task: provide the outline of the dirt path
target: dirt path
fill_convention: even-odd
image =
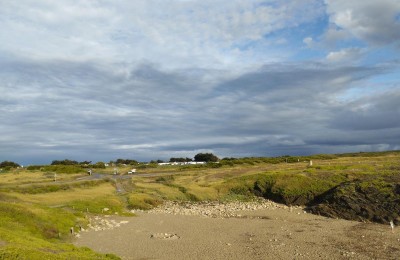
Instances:
[[[236,211],[231,217],[227,217],[223,214],[218,217],[206,217],[202,214],[195,213],[203,210],[190,210],[194,215],[189,216],[182,211],[184,215],[179,214],[176,210],[172,211],[163,209],[148,213],[139,213],[139,217],[110,217],[105,221],[115,223],[114,227],[101,231],[82,232],[74,244],[81,246],[87,246],[99,252],[114,253],[125,259],[400,259],[400,227],[392,232],[389,226],[376,224],[330,219],[305,213],[299,208],[291,209],[283,206],[254,210]],[[212,210],[221,211],[220,207]]]

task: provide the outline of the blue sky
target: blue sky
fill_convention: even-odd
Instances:
[[[205,0],[134,0],[36,1],[23,0],[19,1],[0,1],[0,161],[11,160],[23,164],[48,163],[56,159],[104,161],[127,158],[144,161],[177,157],[191,157],[200,152],[212,152],[221,157],[268,156],[400,149],[400,2],[396,0],[306,0],[302,1],[248,0],[217,1]]]

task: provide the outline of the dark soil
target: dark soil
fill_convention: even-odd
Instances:
[[[350,220],[375,222],[388,224],[392,220],[396,225],[400,225],[400,175],[398,174],[383,176],[365,176],[361,179],[349,180],[334,187],[321,194],[315,194],[311,192],[295,195],[290,195],[285,194],[284,190],[273,189],[273,183],[258,181],[254,183],[254,187],[252,191],[256,196],[260,196],[274,201],[288,205],[306,205],[309,212],[333,218],[340,218]]]
[[[396,225],[400,224],[400,184],[385,182],[381,182],[378,184],[371,182],[356,181],[352,182],[346,182],[336,187],[317,197],[314,201],[310,203],[308,210],[312,213],[334,218],[341,218],[350,220],[365,221],[369,221],[388,224],[392,220]]]

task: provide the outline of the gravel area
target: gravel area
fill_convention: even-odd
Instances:
[[[371,223],[363,223],[338,219],[331,219],[306,213],[301,207],[289,207],[266,200],[251,202],[242,202],[222,203],[216,202],[194,203],[186,203],[168,202],[159,207],[147,212],[137,211],[138,217],[122,217],[114,216],[94,218],[89,229],[79,233],[75,243],[79,246],[87,246],[99,252],[117,254],[123,259],[400,259],[400,231],[396,226],[392,231],[391,226]]]
[[[254,211],[264,209],[274,210],[277,209],[283,209],[291,211],[301,209],[303,208],[295,206],[294,207],[290,207],[270,201],[270,200],[259,199],[252,202],[240,202],[240,201],[224,203],[220,202],[202,202],[198,203],[192,202],[176,202],[170,201],[166,202],[162,205],[147,212],[150,213],[161,213],[177,215],[200,216],[218,218],[241,217],[240,211]]]

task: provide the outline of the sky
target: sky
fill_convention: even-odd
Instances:
[[[0,0],[0,161],[8,160],[23,164],[44,164],[63,159],[101,161],[107,162],[119,158],[147,161],[175,157],[193,157],[198,153],[210,152],[220,157],[270,156],[393,150],[400,149],[400,1],[396,0],[120,0],[22,0],[16,1]]]

